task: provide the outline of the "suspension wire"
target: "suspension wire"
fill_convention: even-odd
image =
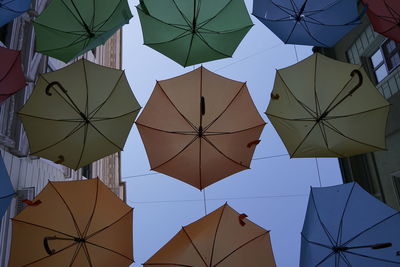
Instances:
[[[206,194],[205,189],[204,187],[202,191],[203,191],[204,208],[205,214],[206,215],[207,215],[207,211],[206,198]]]
[[[219,201],[238,200],[244,200],[263,199],[284,198],[292,198],[307,197],[310,195],[308,194],[289,194],[285,195],[281,194],[283,195],[271,195],[257,196],[253,196],[245,197],[247,196],[240,197],[218,198],[208,198],[208,201]],[[127,201],[133,204],[151,204],[170,203],[177,203],[198,202],[202,202],[205,200],[201,199],[183,199],[179,200],[165,200],[143,201]]]

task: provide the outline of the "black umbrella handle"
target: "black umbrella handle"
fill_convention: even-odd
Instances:
[[[204,116],[206,111],[205,110],[205,99],[202,95],[201,97],[201,104],[200,102],[201,106],[200,107],[201,111],[201,115]]]
[[[67,95],[67,91],[58,81],[54,81],[50,83],[46,86],[45,90],[46,94],[46,95],[51,96],[52,96],[52,93],[50,91],[51,88],[53,88],[53,86],[57,85],[63,92],[63,93]]]
[[[49,244],[49,240],[65,240],[77,242],[85,242],[85,239],[79,238],[62,238],[55,236],[51,237],[45,237],[43,240],[43,245],[46,251],[49,255],[52,255],[56,253],[56,250],[50,248]]]

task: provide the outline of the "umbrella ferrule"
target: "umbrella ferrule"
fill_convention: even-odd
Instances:
[[[336,253],[343,251],[345,251],[349,249],[348,247],[339,246],[335,246],[331,248],[333,249],[332,250]]]
[[[203,135],[203,127],[201,126],[199,126],[198,135],[200,137],[204,136]]]
[[[82,112],[79,112],[79,114],[85,122],[85,123],[89,124],[90,122],[86,115]]]
[[[87,241],[83,238],[74,238],[74,241],[80,243],[84,243]]]

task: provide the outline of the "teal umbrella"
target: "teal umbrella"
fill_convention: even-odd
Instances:
[[[36,51],[58,59],[67,62],[104,43],[120,28],[125,24],[127,24],[132,16],[128,4],[126,0],[98,0],[84,1],[70,0],[66,1],[62,0],[53,0],[50,4],[34,22],[36,37]]]
[[[231,57],[241,41],[253,25],[243,0],[222,0],[214,1],[188,0],[184,1],[168,0],[140,0],[140,4],[137,7],[142,27],[144,42],[145,44],[170,58],[183,66],[188,66],[222,58]]]

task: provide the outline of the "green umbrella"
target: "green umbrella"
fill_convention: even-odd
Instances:
[[[30,144],[30,153],[62,164],[73,169],[77,169],[99,159],[122,150],[133,123],[139,111],[140,107],[133,94],[123,71],[101,66],[82,59],[77,62],[57,71],[40,75],[31,96],[19,113]]]
[[[143,33],[144,43],[150,47],[160,52],[183,66],[188,66],[200,63],[232,56],[238,45],[253,25],[243,0],[140,0],[140,4],[137,7],[141,22]]]
[[[94,0],[88,1],[66,0],[53,0],[50,4],[34,22],[36,37],[36,50],[39,52],[66,62],[106,42],[119,28],[128,23],[132,15],[126,0]]]

